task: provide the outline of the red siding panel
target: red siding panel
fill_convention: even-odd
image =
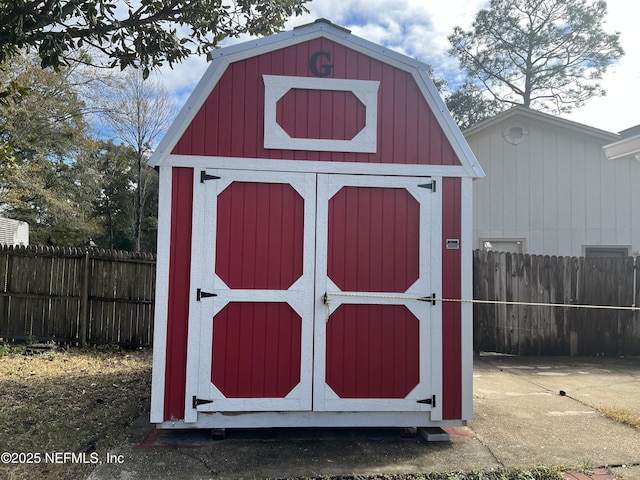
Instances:
[[[301,356],[301,338],[302,320],[287,303],[236,303],[232,302],[223,308],[213,319],[213,349],[211,375],[211,380],[227,398],[283,398],[300,382]]]
[[[462,414],[462,375],[461,352],[461,304],[456,302],[444,302],[442,307],[443,331],[443,419],[460,419]],[[461,299],[461,249],[470,247],[461,244],[458,250],[446,250],[445,245],[446,239],[461,239],[461,180],[457,178],[444,178],[443,183],[443,236],[442,240],[443,264],[443,298]]]
[[[167,329],[165,384],[164,413],[165,421],[184,419],[185,403],[187,342],[189,307],[192,225],[193,187],[193,168],[172,168],[172,175],[170,245]]]
[[[328,250],[327,255],[328,275],[337,286],[345,291],[376,292],[405,292],[419,277],[419,222],[420,208],[418,202],[403,188],[343,187],[329,202],[328,235]]]
[[[304,160],[337,161],[372,163],[460,164],[411,74],[326,39],[316,39],[311,41],[254,57],[231,64],[227,69],[173,150],[173,154]],[[309,67],[309,58],[315,51],[330,52],[333,69],[328,78],[380,81],[377,131],[378,139],[377,152],[372,154],[333,152],[295,151],[264,148],[264,91],[262,74],[313,77]],[[331,115],[324,115],[323,97],[327,95],[311,91],[308,95],[308,113],[306,118],[299,118],[295,129],[297,138],[338,138],[336,132],[349,124],[359,115],[354,104],[347,104],[345,115],[334,109]]]
[[[346,304],[339,307],[331,314],[327,326],[327,342],[326,346],[327,364],[327,384],[342,398],[405,398],[419,382],[419,322],[407,308],[401,305],[364,305]]]
[[[243,130],[245,138],[258,138],[259,133],[262,129],[257,116],[248,115],[244,114],[244,126]],[[245,105],[256,105],[264,103],[264,94],[263,90],[255,89],[247,89],[244,94],[245,96]],[[255,57],[245,60],[245,80],[259,77],[259,67],[258,58]],[[245,142],[243,152],[248,158],[257,157],[257,142]]]
[[[303,274],[303,247],[304,201],[296,191],[288,184],[241,182],[233,182],[218,196],[217,217],[217,237],[215,243],[211,248],[216,248],[216,273],[230,288],[286,290]]]
[[[344,91],[324,91],[305,89],[292,89],[277,102],[276,115],[276,122],[293,138],[305,138],[341,140],[350,140],[365,127],[365,115],[366,109],[353,93]],[[310,104],[319,105],[319,109],[311,120],[308,108]],[[313,124],[313,128],[309,128],[309,124]]]

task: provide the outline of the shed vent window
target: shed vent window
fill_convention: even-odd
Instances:
[[[528,134],[528,130],[521,126],[516,124],[509,127],[503,131],[503,136],[507,142],[511,144],[516,145],[524,141]]]
[[[523,129],[520,127],[512,127],[510,130],[509,135],[512,139],[516,140],[520,140],[523,136]]]

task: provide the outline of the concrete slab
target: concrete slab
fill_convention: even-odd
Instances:
[[[640,466],[622,466],[618,467],[614,467],[610,469],[616,476],[618,478],[622,480],[640,480]]]
[[[627,480],[640,480],[640,430],[619,424],[598,414],[591,405],[610,405],[635,411],[640,408],[640,359],[603,359],[492,357],[476,357],[474,372],[474,404],[475,418],[468,427],[446,428],[451,440],[443,443],[428,442],[417,435],[408,439],[402,429],[279,429],[244,431],[227,431],[226,440],[214,441],[208,431],[160,431],[152,429],[146,418],[140,418],[132,428],[131,444],[114,450],[113,454],[122,455],[123,462],[99,465],[89,479],[145,479],[168,478],[195,479],[284,478],[381,475],[481,469],[505,466],[531,467],[542,464],[559,465],[568,468],[595,467],[614,467],[616,475]]]
[[[636,357],[620,358],[596,357],[598,358],[534,357],[491,356],[483,359],[494,367],[526,380],[530,384],[553,393],[564,392],[575,399],[594,407],[605,406],[629,410],[640,416],[640,400],[637,396],[640,379],[640,359]]]
[[[528,467],[543,463],[569,466],[592,465],[598,466],[640,464],[640,431],[618,423],[602,416],[586,403],[586,399],[602,405],[619,405],[633,409],[640,408],[640,359],[576,359],[554,358],[491,357],[477,359],[474,370],[475,389],[474,408],[475,420],[469,425],[492,451],[502,464]],[[631,398],[619,399],[625,395]]]

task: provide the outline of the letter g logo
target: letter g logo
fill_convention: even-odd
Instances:
[[[317,76],[322,77],[327,76],[331,74],[333,68],[333,64],[321,64],[322,69],[320,70],[318,65],[318,61],[319,57],[323,57],[330,61],[331,57],[330,52],[323,51],[319,51],[312,54],[310,58],[309,66],[312,73]]]

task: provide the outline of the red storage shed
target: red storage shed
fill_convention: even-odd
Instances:
[[[472,298],[472,180],[484,174],[431,82],[426,65],[350,34],[344,29],[323,20],[293,30],[215,51],[211,65],[149,162],[160,170],[160,210],[151,421],[164,428],[230,428],[290,426],[440,426],[461,424],[472,417],[472,307],[467,303],[440,300]]]

